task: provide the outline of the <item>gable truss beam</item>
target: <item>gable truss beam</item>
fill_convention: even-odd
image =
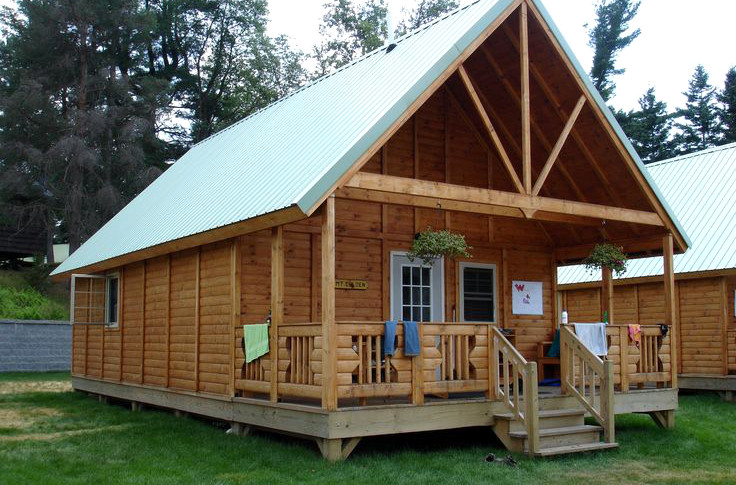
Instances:
[[[474,86],[464,66],[460,65],[458,68],[458,72],[463,83],[475,107],[478,112],[489,135],[494,144],[507,171],[511,179],[519,193],[525,193],[524,188],[498,135],[487,113],[482,104],[477,91]]]
[[[548,175],[559,155],[586,101],[585,96],[581,96],[566,123],[541,172],[530,194],[534,196],[538,195]]]
[[[344,187],[366,190],[431,198],[437,201],[463,202],[516,209],[534,214],[531,217],[537,217],[538,211],[566,216],[628,222],[656,226],[664,225],[658,214],[650,212],[544,197],[487,189],[469,187],[451,184],[384,175],[358,172]]]
[[[521,48],[520,57],[521,89],[521,114],[522,136],[522,163],[523,171],[524,193],[531,194],[532,189],[531,180],[531,134],[529,64],[528,31],[528,14],[526,1],[523,1],[520,6],[519,23],[519,40]]]

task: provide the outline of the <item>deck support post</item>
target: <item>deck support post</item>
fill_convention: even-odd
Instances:
[[[321,252],[322,289],[321,293],[322,303],[321,315],[322,329],[322,408],[329,410],[337,410],[337,331],[335,317],[335,198],[333,194],[326,199],[322,209]],[[323,445],[328,448],[334,445]],[[323,440],[327,442],[331,440]]]
[[[614,304],[613,300],[614,292],[612,274],[611,268],[603,266],[602,271],[602,281],[601,304],[601,322],[605,314],[607,314],[609,324],[614,324],[614,320],[613,316],[614,310]]]
[[[673,259],[674,244],[673,243],[673,235],[669,232],[663,239],[664,281],[665,315],[665,324],[670,326],[670,339],[671,369],[672,388],[677,389],[678,361],[679,361],[678,350],[679,330],[676,299],[675,292],[675,285]]]
[[[238,436],[244,437],[249,435],[251,431],[251,426],[243,423],[235,422],[231,422],[230,433],[231,434]]]
[[[314,438],[317,444],[323,457],[329,461],[333,462],[340,461],[347,459],[360,441],[361,437],[353,437],[355,438],[343,439]]]
[[[663,429],[670,429],[674,428],[675,424],[675,410],[665,410],[661,411],[654,411],[648,413],[657,425],[659,427]]]
[[[270,343],[269,348],[271,368],[270,375],[270,402],[278,402],[278,334],[279,326],[283,323],[284,311],[284,255],[283,226],[277,226],[272,229],[271,244],[271,314]]]

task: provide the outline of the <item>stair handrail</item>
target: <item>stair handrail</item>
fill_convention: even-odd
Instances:
[[[561,379],[561,394],[574,396],[600,425],[604,431],[604,441],[612,444],[615,440],[615,420],[613,370],[613,362],[609,360],[603,360],[589,350],[576,334],[572,330],[569,325],[562,325],[560,331]],[[579,384],[576,378],[576,357],[580,360],[581,372]],[[598,376],[600,395],[596,408],[596,375]],[[592,375],[586,380],[586,369],[592,370]]]
[[[522,423],[527,433],[529,454],[534,454],[540,449],[539,440],[539,407],[537,369],[537,362],[528,362],[523,356],[495,325],[492,329],[492,342],[489,342],[489,352],[491,352],[491,366],[489,370],[492,374],[491,382],[493,387],[490,391],[492,398],[501,400],[512,412],[515,418]],[[524,408],[522,409],[517,385],[520,377],[522,383]],[[499,353],[504,355],[503,361],[499,361]]]

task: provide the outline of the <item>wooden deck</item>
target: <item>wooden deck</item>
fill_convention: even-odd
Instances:
[[[392,357],[382,354],[383,323],[374,322],[339,322],[337,374],[338,407],[332,411],[322,406],[321,325],[313,324],[285,325],[279,329],[277,360],[271,354],[245,365],[239,341],[236,362],[240,369],[234,396],[166,389],[153,386],[124,384],[81,376],[73,376],[74,389],[115,398],[190,413],[230,422],[239,430],[252,426],[315,439],[327,459],[345,459],[360,437],[481,426],[490,426],[509,449],[541,456],[615,447],[615,413],[650,413],[660,426],[672,426],[677,402],[677,390],[671,387],[672,376],[666,363],[669,351],[659,326],[645,327],[640,345],[621,345],[624,327],[608,327],[610,355],[604,362],[585,349],[569,327],[562,327],[562,387],[538,387],[535,362],[528,362],[493,324],[427,323],[420,325],[421,356],[403,356],[403,325],[398,325],[398,350]],[[583,416],[593,417],[599,425],[591,426],[583,423]]]

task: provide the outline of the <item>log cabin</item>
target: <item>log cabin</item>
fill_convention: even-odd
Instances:
[[[736,308],[733,303],[736,290],[736,219],[733,214],[736,203],[733,181],[736,176],[736,143],[726,145],[647,165],[648,170],[678,216],[693,242],[693,248],[686,253],[674,257],[675,287],[679,332],[678,353],[679,389],[716,391],[729,400],[733,400],[736,389]],[[616,324],[638,323],[655,324],[664,322],[662,266],[660,257],[636,259],[630,262],[626,273],[613,280],[612,316]],[[601,314],[601,281],[581,266],[568,266],[559,268],[558,277],[561,305],[574,321],[597,321]]]
[[[481,426],[493,431],[508,448],[534,457],[615,448],[615,414],[648,412],[662,426],[672,426],[677,405],[677,375],[672,372],[676,327],[664,336],[658,327],[651,329],[657,353],[650,370],[622,377],[620,337],[613,334],[605,361],[588,350],[568,327],[561,327],[561,387],[539,386],[536,351],[557,329],[556,266],[581,260],[599,240],[614,241],[634,256],[645,251],[662,255],[665,285],[672,290],[672,256],[686,250],[690,242],[623,133],[538,0],[478,0],[428,24],[322,78],[193,147],[59,267],[54,277],[71,277],[74,328],[72,381],[76,390],[123,400],[228,421],[237,433],[256,427],[314,439],[327,460],[346,459],[362,437]],[[462,233],[473,247],[471,259],[439,259],[426,266],[405,256],[416,235],[429,227]],[[269,321],[269,353],[247,363],[244,357],[244,326]],[[419,321],[419,356],[404,355],[404,320]],[[382,351],[385,321],[398,321],[398,351],[390,356]],[[674,292],[662,294],[666,325],[674,323]],[[512,290],[527,283],[531,294],[515,305]],[[622,393],[622,382],[639,382],[645,387]],[[597,425],[584,425],[585,415],[593,417]]]

